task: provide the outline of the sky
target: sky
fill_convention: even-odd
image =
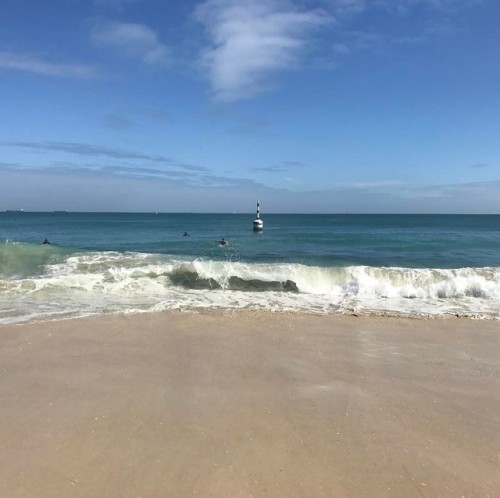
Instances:
[[[500,1],[491,0],[3,0],[0,9],[0,210],[51,211],[202,212],[252,212],[259,197],[262,213],[462,213],[500,213]]]

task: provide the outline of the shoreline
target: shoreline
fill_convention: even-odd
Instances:
[[[166,311],[125,315],[105,315],[0,326],[0,364],[3,372],[0,387],[0,495],[12,497],[253,496],[334,496],[338,497],[409,496],[500,496],[500,323],[494,319],[416,318],[304,314],[246,310],[210,310],[193,312]]]
[[[319,317],[336,319],[353,318],[400,320],[419,320],[428,321],[464,320],[494,322],[500,322],[500,315],[478,312],[461,313],[455,312],[438,313],[414,312],[399,312],[387,310],[369,310],[352,308],[330,313],[301,310],[274,310],[262,308],[219,307],[215,308],[199,307],[184,307],[176,309],[148,310],[105,312],[71,316],[60,316],[37,318],[25,321],[7,322],[0,322],[0,327],[25,326],[37,324],[56,323],[60,321],[84,320],[111,317],[120,318],[150,316],[165,314],[180,315],[187,315],[244,316],[249,315],[253,316],[259,314],[273,316],[292,316]]]

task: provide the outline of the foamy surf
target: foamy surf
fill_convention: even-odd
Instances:
[[[23,244],[5,244],[0,251],[0,323],[9,323],[117,312],[127,313],[175,309],[262,309],[276,311],[297,311],[311,313],[386,313],[410,316],[443,316],[449,315],[500,318],[500,269],[494,268],[420,269],[363,266],[323,267],[292,263],[249,263],[238,261],[220,261],[203,258],[184,259],[160,254],[103,251],[81,252]]]

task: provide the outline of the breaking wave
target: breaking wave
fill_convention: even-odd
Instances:
[[[14,322],[108,312],[131,312],[170,309],[225,308],[256,308],[284,311],[294,310],[315,313],[340,313],[353,310],[361,312],[386,312],[408,315],[444,315],[448,314],[500,318],[500,268],[418,269],[391,267],[352,266],[340,267],[321,267],[298,264],[261,264],[203,259],[186,260],[159,254],[109,252],[77,252],[55,247],[7,243],[0,246],[0,298],[3,304],[0,310],[0,323]]]

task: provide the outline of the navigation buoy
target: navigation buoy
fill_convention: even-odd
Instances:
[[[256,231],[262,231],[263,229],[263,222],[260,218],[260,207],[259,200],[257,200],[257,205],[256,218],[253,222],[253,230]]]

